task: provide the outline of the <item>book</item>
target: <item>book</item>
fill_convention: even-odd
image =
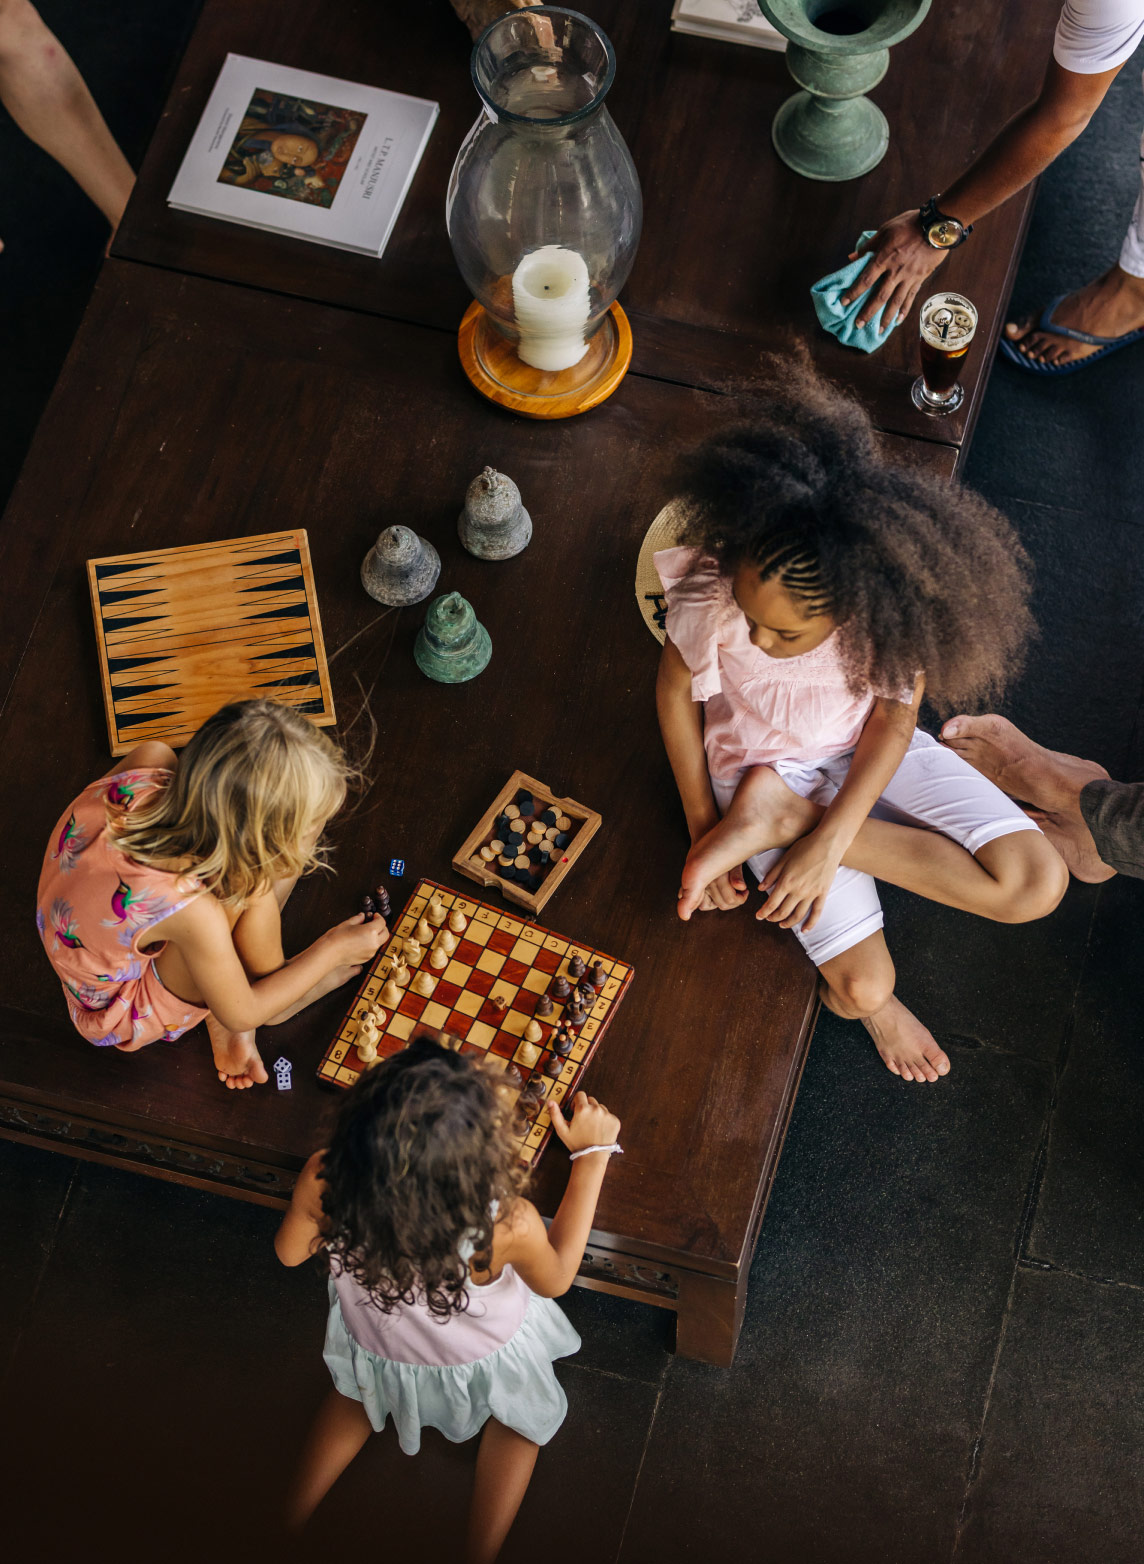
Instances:
[[[780,51],[785,50],[787,41],[767,20],[760,11],[756,0],[675,0],[671,21],[672,30]]]
[[[439,113],[436,102],[229,53],[167,198],[173,208],[374,256],[382,254]]]

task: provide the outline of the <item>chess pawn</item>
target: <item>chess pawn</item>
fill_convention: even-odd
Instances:
[[[425,916],[430,924],[439,928],[446,920],[446,909],[435,893],[431,899],[427,908]]]
[[[433,927],[426,918],[422,917],[418,922],[414,931],[414,936],[422,946],[428,945],[434,937]]]
[[[428,996],[432,994],[436,986],[436,980],[429,972],[422,970],[415,975],[411,987],[411,991],[423,996]]]
[[[579,979],[583,974],[585,970],[585,965],[583,960],[579,955],[574,953],[568,960],[567,968],[569,977],[573,979]]]
[[[429,542],[404,526],[396,525],[384,530],[364,559],[361,569],[361,581],[368,594],[385,605],[398,607],[422,601],[433,589],[439,576],[441,565],[438,553]]]
[[[517,1058],[520,1064],[527,1068],[534,1066],[539,1058],[542,1050],[532,1042],[522,1041],[517,1051]]]
[[[463,547],[477,557],[490,560],[502,560],[517,554],[527,546],[532,536],[531,518],[522,503],[518,486],[509,478],[487,465],[468,487],[464,508],[458,520],[458,534]]]
[[[533,1043],[539,1042],[543,1036],[543,1031],[539,1024],[533,1019],[528,1022],[523,1033],[523,1037],[526,1042]]]
[[[457,937],[448,929],[444,929],[437,937],[437,948],[446,955],[452,955],[457,947]]]
[[[441,971],[448,965],[449,959],[448,953],[440,947],[436,947],[431,951],[429,959],[430,965],[435,971]]]
[[[391,1010],[400,1005],[402,998],[400,989],[391,973],[383,987],[381,994],[381,1002]]]
[[[446,683],[464,682],[480,674],[491,659],[491,639],[466,599],[455,591],[435,599],[417,636],[414,647],[414,658],[421,671],[429,678]]]
[[[374,898],[376,910],[384,919],[388,919],[391,913],[391,906],[390,899],[387,889],[383,886],[378,886],[374,893]]]
[[[537,1016],[546,1016],[552,1014],[554,1007],[554,1003],[551,994],[545,992],[540,994],[537,1000],[534,1013]]]
[[[563,975],[558,975],[553,981],[550,990],[551,995],[557,1000],[565,1000],[569,995],[571,991],[571,986],[567,979]]]
[[[464,914],[459,909],[455,909],[450,915],[448,921],[448,925],[451,932],[455,934],[459,934],[464,931],[468,924],[468,920]]]

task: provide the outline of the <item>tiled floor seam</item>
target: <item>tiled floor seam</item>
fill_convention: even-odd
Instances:
[[[995,1382],[1007,1334],[1008,1325],[1013,1306],[1019,1265],[1015,1260],[1001,1322],[978,1429],[970,1455],[962,1500],[958,1510],[950,1555],[950,1564],[956,1564],[961,1541],[968,1517],[973,1491],[979,1471],[986,1430]]]
[[[1018,1269],[1034,1271],[1045,1274],[1058,1275],[1093,1285],[1121,1288],[1126,1290],[1144,1292],[1144,1284],[1096,1274],[1061,1265],[1055,1262],[1030,1255],[1022,1255],[1018,1261]]]
[[[57,1241],[82,1164],[74,1161],[51,1231],[44,1253],[28,1298],[23,1321],[14,1332],[10,1349],[0,1370],[0,1402],[6,1392],[7,1384],[20,1349],[26,1329],[34,1314],[47,1271],[54,1256]]]
[[[661,1375],[660,1382],[632,1487],[631,1495],[618,1542],[614,1564],[621,1564],[631,1518],[634,1508],[641,1478],[660,1405],[662,1401],[670,1364],[668,1364]],[[633,1564],[639,1564],[637,1559]]]

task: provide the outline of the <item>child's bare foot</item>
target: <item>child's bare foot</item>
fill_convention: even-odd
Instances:
[[[935,1082],[950,1071],[950,1061],[929,1030],[893,995],[881,1009],[862,1020],[888,1069],[905,1080]]]
[[[747,894],[740,870],[743,862],[754,854],[769,848],[787,846],[812,827],[822,811],[790,790],[769,766],[756,766],[745,772],[723,819],[692,847],[684,866],[676,913],[686,922],[697,908],[702,908],[707,890],[725,877],[730,881],[733,897],[712,895],[714,905],[741,905]]]
[[[219,1079],[230,1089],[245,1089],[255,1084],[265,1083],[269,1078],[255,1043],[254,1030],[235,1033],[224,1028],[211,1014],[207,1016],[207,1027]]]

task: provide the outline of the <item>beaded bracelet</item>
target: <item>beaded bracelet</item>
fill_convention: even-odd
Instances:
[[[597,1152],[604,1152],[610,1155],[621,1154],[623,1149],[617,1142],[607,1145],[593,1145],[570,1153],[570,1160],[575,1160],[580,1157]]]

